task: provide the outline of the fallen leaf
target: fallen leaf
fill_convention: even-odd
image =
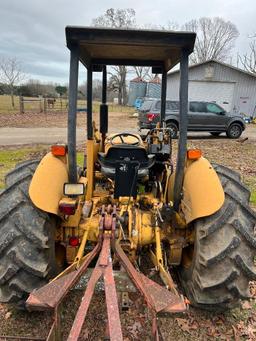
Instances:
[[[237,335],[237,331],[235,327],[233,325],[232,327],[234,335],[234,339],[235,341],[239,341],[239,336]]]
[[[87,340],[89,337],[89,331],[86,327],[82,332],[80,337],[84,340]]]
[[[142,326],[140,322],[136,321],[132,326],[130,326],[127,328],[133,337],[136,338],[138,337],[138,335],[140,332],[142,328]]]
[[[256,329],[249,325],[247,328],[248,332],[248,336],[249,336],[251,340],[256,340]]]
[[[244,301],[242,304],[242,309],[247,310],[252,308],[252,307],[249,301]]]
[[[11,312],[7,312],[5,315],[5,319],[7,320],[8,319],[12,316],[12,313]]]
[[[214,326],[210,326],[212,327],[208,328],[207,333],[207,335],[215,338],[221,335],[220,334],[217,330],[216,330]]]
[[[178,324],[179,327],[184,331],[188,333],[190,333],[191,330],[189,320],[181,318],[176,318],[175,320]]]

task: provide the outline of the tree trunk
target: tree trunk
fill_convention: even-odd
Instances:
[[[119,87],[118,92],[118,105],[122,105],[122,89],[123,88]]]
[[[126,83],[124,80],[123,89],[123,105],[126,105],[127,103],[127,94]]]
[[[122,105],[125,105],[126,103],[126,75],[127,71],[125,66],[120,66],[120,79],[121,77],[120,82],[121,93],[122,101]]]
[[[10,93],[11,99],[12,108],[14,108],[14,96],[13,89],[11,89],[11,95]]]

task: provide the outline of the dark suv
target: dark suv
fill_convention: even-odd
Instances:
[[[188,131],[205,131],[209,132],[214,136],[218,136],[224,131],[228,137],[235,139],[240,137],[245,127],[245,122],[240,114],[231,112],[228,113],[216,103],[208,102],[190,101],[189,103],[188,120]],[[140,129],[151,129],[155,127],[157,122],[160,120],[160,113],[161,101],[157,99],[150,99],[144,101],[139,111],[139,120],[138,124]],[[179,128],[179,101],[166,100],[166,116],[165,118],[166,124],[171,130],[173,139],[177,137]]]

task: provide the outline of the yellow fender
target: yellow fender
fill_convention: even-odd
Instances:
[[[67,165],[64,159],[53,156],[52,153],[48,153],[41,161],[36,170],[30,184],[29,191],[29,195],[31,200],[35,206],[44,211],[49,213],[58,214],[58,205],[60,200],[63,196],[63,187],[64,183],[68,182],[68,174]]]
[[[185,219],[187,224],[196,219],[199,218],[211,215],[216,212],[221,208],[223,204],[225,199],[225,195],[220,181],[217,174],[212,166],[207,159],[202,157],[197,160],[191,162],[185,170],[183,186],[183,198],[181,202],[181,208],[185,216]]]

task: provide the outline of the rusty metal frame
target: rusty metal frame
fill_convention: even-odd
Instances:
[[[99,279],[103,276],[104,280],[107,309],[108,321],[108,330],[109,336],[111,341],[119,341],[123,340],[119,312],[116,288],[113,275],[111,252],[110,244],[111,234],[106,232],[104,233],[102,249],[97,263],[94,269],[86,289],[69,335],[67,341],[77,341],[80,335],[85,319],[94,292],[95,286]]]
[[[32,292],[27,301],[27,306],[29,310],[54,310],[53,323],[46,341],[58,341],[62,340],[61,333],[60,308],[61,303],[70,290],[84,273],[93,259],[99,254],[99,258],[90,278],[86,289],[68,337],[68,341],[77,341],[80,335],[90,304],[96,284],[102,276],[104,280],[106,301],[108,320],[106,331],[111,341],[123,341],[116,287],[113,274],[112,259],[112,253],[119,259],[119,263],[126,271],[135,286],[143,296],[145,300],[152,317],[152,335],[154,340],[160,340],[160,335],[157,326],[157,314],[162,313],[180,313],[186,311],[187,307],[186,303],[183,297],[178,295],[174,287],[172,292],[161,286],[148,278],[143,274],[137,271],[123,250],[119,242],[115,237],[116,223],[116,207],[109,206],[106,210],[103,205],[99,229],[100,231],[98,243],[87,257],[79,269],[72,271],[53,281],[41,288]]]

